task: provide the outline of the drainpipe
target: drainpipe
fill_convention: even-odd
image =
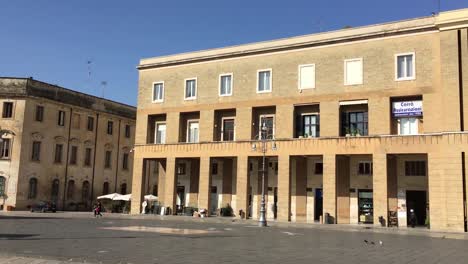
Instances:
[[[74,109],[70,108],[69,125],[67,141],[67,146],[65,164],[65,173],[64,188],[63,193],[62,210],[65,210],[65,203],[67,191],[68,170],[69,149],[70,147],[71,125],[73,110]]]
[[[98,135],[99,117],[99,113],[97,113],[96,118],[95,137],[94,145],[93,160],[92,180],[91,191],[91,198],[93,202],[94,200],[94,186],[95,172],[96,166],[97,140]]]
[[[118,175],[119,165],[120,141],[120,136],[121,124],[121,120],[119,120],[118,127],[118,133],[117,148],[117,152],[116,157],[117,155],[116,164],[115,182],[115,192],[117,192],[117,185]]]

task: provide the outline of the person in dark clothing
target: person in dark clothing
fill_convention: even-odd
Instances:
[[[415,227],[417,223],[417,217],[414,211],[414,209],[410,209],[409,221],[412,228],[416,228]]]

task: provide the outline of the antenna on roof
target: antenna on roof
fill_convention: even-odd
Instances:
[[[101,88],[102,96],[100,97],[104,98],[104,94],[105,88],[107,84],[107,81],[101,81]]]

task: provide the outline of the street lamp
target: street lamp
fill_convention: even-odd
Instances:
[[[262,158],[262,189],[261,200],[260,215],[259,220],[258,222],[260,227],[266,227],[267,225],[266,215],[265,194],[265,165],[266,159],[267,145],[268,137],[270,136],[270,139],[273,140],[273,135],[268,135],[267,136],[268,129],[266,125],[266,122],[264,122],[261,127],[261,129],[260,133],[256,138],[257,140],[257,138],[262,142],[261,149],[263,155]],[[255,143],[253,144],[252,145],[252,151],[256,151],[257,147]],[[273,141],[272,150],[276,150],[277,148],[275,141],[274,143]]]

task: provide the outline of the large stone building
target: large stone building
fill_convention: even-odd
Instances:
[[[420,225],[430,222],[430,228],[440,230],[466,231],[466,153],[468,149],[468,35],[468,8],[427,17],[224,48],[144,59],[139,64],[139,87],[133,185],[132,212],[138,214],[142,195],[153,192],[158,195],[163,205],[171,208],[174,214],[190,207],[209,209],[213,215],[229,203],[236,215],[241,210],[254,219],[259,216],[263,149],[266,155],[267,218],[283,221],[312,222],[325,218],[337,224],[367,223],[406,226],[409,210],[414,209]],[[260,136],[268,138],[265,149],[259,140]]]
[[[132,148],[134,142],[136,109],[130,106],[63,88],[29,78],[0,78],[0,107],[2,112],[0,118],[1,139],[0,144],[0,208],[6,210],[10,207],[22,210],[41,201],[55,201],[58,209],[73,210],[87,210],[97,195],[115,192],[123,193],[131,191],[133,160]]]

